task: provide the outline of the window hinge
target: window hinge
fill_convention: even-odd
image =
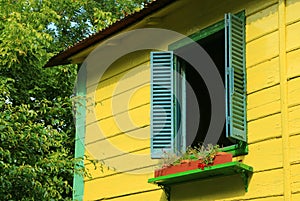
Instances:
[[[225,26],[227,26],[228,27],[230,23],[230,19],[227,18],[225,21]]]
[[[231,124],[230,123],[231,118],[228,116],[226,117],[227,121],[227,124]]]

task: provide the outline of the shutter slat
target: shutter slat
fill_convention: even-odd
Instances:
[[[233,140],[240,140],[246,142],[247,140],[247,134],[246,111],[246,88],[245,57],[245,28],[244,16],[239,17],[235,15],[231,14],[225,14],[225,24],[226,22],[225,31],[226,38],[225,41],[225,60],[228,76],[226,76],[226,116],[227,114],[226,123],[226,136]]]
[[[169,51],[167,52],[151,52],[150,62],[151,64],[151,121],[150,125],[151,129],[151,158],[161,158],[164,152],[173,152],[173,148],[174,144],[173,139],[174,139],[173,135],[174,125],[173,118],[174,120],[173,101],[173,53]]]
[[[159,131],[160,131],[160,134],[167,134],[173,129],[164,129],[162,132],[161,129],[154,129],[152,130]]]

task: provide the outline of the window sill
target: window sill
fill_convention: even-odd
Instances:
[[[194,180],[201,180],[203,179],[216,177],[240,174],[242,178],[244,183],[245,190],[247,193],[248,187],[248,180],[249,176],[253,173],[253,169],[252,167],[247,165],[240,162],[227,162],[229,163],[220,164],[208,167],[207,166],[204,170],[200,169],[191,170],[167,175],[148,179],[148,183],[156,184],[163,187],[165,191],[166,190],[169,191],[170,185],[174,184],[191,181]],[[169,192],[165,193],[169,194]]]
[[[244,155],[248,154],[248,147],[247,143],[241,142],[239,143],[241,144],[237,144],[225,147],[220,148],[220,151],[223,152],[231,153],[233,156],[233,157],[237,156]]]

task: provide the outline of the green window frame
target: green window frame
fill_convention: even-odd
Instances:
[[[243,11],[237,14],[225,14],[225,18],[221,21],[189,36],[194,42],[205,38],[215,33],[224,29],[225,35],[225,91],[226,113],[225,124],[226,132],[226,137],[236,144],[222,148],[222,151],[231,152],[234,156],[248,154],[247,137],[246,102],[246,80],[245,57],[245,16]],[[173,76],[173,71],[177,70],[176,61],[176,56],[173,56],[173,51],[188,44],[185,40],[181,40],[174,43],[169,46],[170,51],[164,52],[151,52],[150,62],[151,64],[151,121],[150,125],[151,129],[151,158],[161,158],[164,152],[186,149],[182,146],[185,136],[175,136],[177,129],[177,113],[175,99],[170,93],[170,91],[175,92],[178,80],[171,78],[165,75]],[[166,74],[157,74],[161,71]]]

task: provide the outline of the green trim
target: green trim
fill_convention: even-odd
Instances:
[[[233,175],[240,174],[244,182],[245,187],[245,191],[247,192],[248,186],[248,180],[250,176],[253,172],[253,168],[252,167],[247,165],[240,162],[227,162],[229,163],[220,164],[212,166],[206,167],[202,170],[203,169],[196,169],[183,172],[176,173],[158,177],[148,179],[148,183],[151,183],[166,187],[170,187],[170,185],[186,182],[188,182],[194,180],[199,180],[211,178],[216,178],[216,177]]]
[[[221,148],[220,149],[221,152],[225,152],[230,153],[234,156],[237,156],[244,155],[248,154],[248,144],[241,141],[237,144]]]
[[[191,39],[195,42],[215,33],[225,28],[225,19],[224,19],[220,21],[203,29],[196,32],[188,36]],[[244,155],[248,154],[248,144],[241,141],[237,141],[237,144],[226,147],[220,149],[221,151],[230,153],[234,156]],[[174,51],[177,49],[182,47],[191,43],[191,41],[185,38],[184,38],[169,45],[168,49]],[[242,11],[234,15],[241,18],[245,18],[245,11]],[[177,63],[175,68],[178,72],[180,71],[178,66]],[[176,56],[173,57],[176,59]],[[176,112],[173,113],[177,114]]]
[[[76,97],[77,97],[75,105],[76,105],[76,125],[75,146],[75,158],[82,158],[82,160],[76,164],[76,167],[84,167],[84,163],[83,159],[84,159],[85,146],[84,141],[85,137],[86,109],[86,66],[82,65],[77,78],[76,89]],[[74,173],[73,188],[73,200],[80,201],[84,200],[83,199],[84,191],[84,177],[82,174]]]
[[[186,133],[185,121],[186,115],[186,104],[184,100],[186,99],[186,94],[184,88],[185,90],[185,75],[183,72],[185,71],[185,67],[181,68],[177,68],[179,67],[177,58],[175,55],[174,60],[174,72],[176,72],[176,75],[174,75],[174,84],[175,88],[174,89],[176,96],[174,99],[175,100],[174,111],[175,116],[174,123],[175,121],[174,129],[175,127],[174,132],[179,135],[175,135],[175,149],[177,154],[185,153],[186,149],[186,140],[185,138],[181,138],[182,133]],[[179,75],[183,75],[180,78]]]
[[[192,34],[189,36],[188,37],[194,41],[197,41],[204,38],[221,30],[224,29],[225,25],[224,20],[222,20],[210,26]],[[190,44],[192,42],[189,40],[187,40],[184,38],[169,45],[169,50],[175,50],[186,45]]]
[[[178,71],[177,66],[177,57],[174,57],[173,55],[173,71],[174,71],[173,75],[174,91],[176,92],[173,96],[174,103],[173,112],[174,116],[173,117],[173,121],[175,122],[173,128],[173,133],[178,133],[178,126],[180,123],[180,113],[178,109],[177,108],[180,104],[178,99],[181,97],[175,96],[175,94],[177,95],[179,90],[179,87],[177,79],[178,77],[177,78]],[[178,139],[178,135],[173,135],[174,139],[173,141],[175,150],[176,155],[177,154],[181,151],[180,147],[181,147],[179,143],[181,142]]]
[[[196,42],[197,41],[202,39],[219,31],[225,28],[225,23],[224,19],[216,23],[198,31],[188,36],[188,38],[189,38]],[[168,47],[169,50],[175,50],[191,43],[191,41],[184,38],[171,44]],[[234,15],[241,18],[245,18],[245,11],[242,11]]]

